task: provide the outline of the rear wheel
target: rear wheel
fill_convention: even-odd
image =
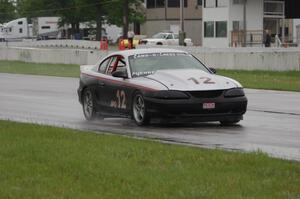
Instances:
[[[137,92],[134,96],[132,106],[132,114],[134,121],[135,119],[136,124],[140,126],[148,124],[150,122],[150,118],[147,113],[147,109],[143,96],[140,92]]]
[[[240,120],[222,120],[224,121],[220,121],[221,125],[226,126],[228,126],[236,124],[240,122]]]
[[[90,89],[85,89],[83,93],[83,111],[84,115],[87,120],[94,120],[96,117],[96,112],[95,105],[93,97],[93,95]]]

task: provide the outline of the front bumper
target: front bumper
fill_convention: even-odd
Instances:
[[[244,95],[243,97],[228,98],[220,97],[222,98],[201,99],[197,99],[193,98],[189,99],[173,100],[160,99],[150,98],[145,98],[146,105],[148,114],[152,117],[167,118],[177,118],[196,121],[213,121],[236,120],[242,120],[247,108],[247,99]],[[215,103],[215,108],[211,109],[203,109],[203,103]]]

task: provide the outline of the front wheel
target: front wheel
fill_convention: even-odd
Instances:
[[[96,117],[96,112],[95,105],[93,97],[93,95],[90,89],[85,89],[83,93],[83,102],[82,107],[83,105],[83,111],[84,115],[87,120],[94,120]]]
[[[133,99],[132,108],[132,114],[134,121],[135,119],[136,124],[140,126],[148,124],[150,122],[150,118],[147,113],[147,109],[143,96],[140,92],[137,92],[134,97]]]

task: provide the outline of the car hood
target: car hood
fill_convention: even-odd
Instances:
[[[164,70],[158,71],[153,74],[146,77],[144,77],[160,83],[166,87],[171,90],[193,91],[198,90],[223,90],[242,86],[236,81],[232,79],[225,77],[213,74],[208,73],[204,71],[195,69],[181,69],[179,70]]]

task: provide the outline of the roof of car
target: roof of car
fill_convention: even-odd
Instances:
[[[167,53],[165,52],[172,53],[187,53],[187,52],[175,49],[161,48],[147,48],[143,49],[135,49],[120,51],[115,52],[109,55],[121,55],[125,57],[131,56],[134,55],[142,54],[153,53]]]

